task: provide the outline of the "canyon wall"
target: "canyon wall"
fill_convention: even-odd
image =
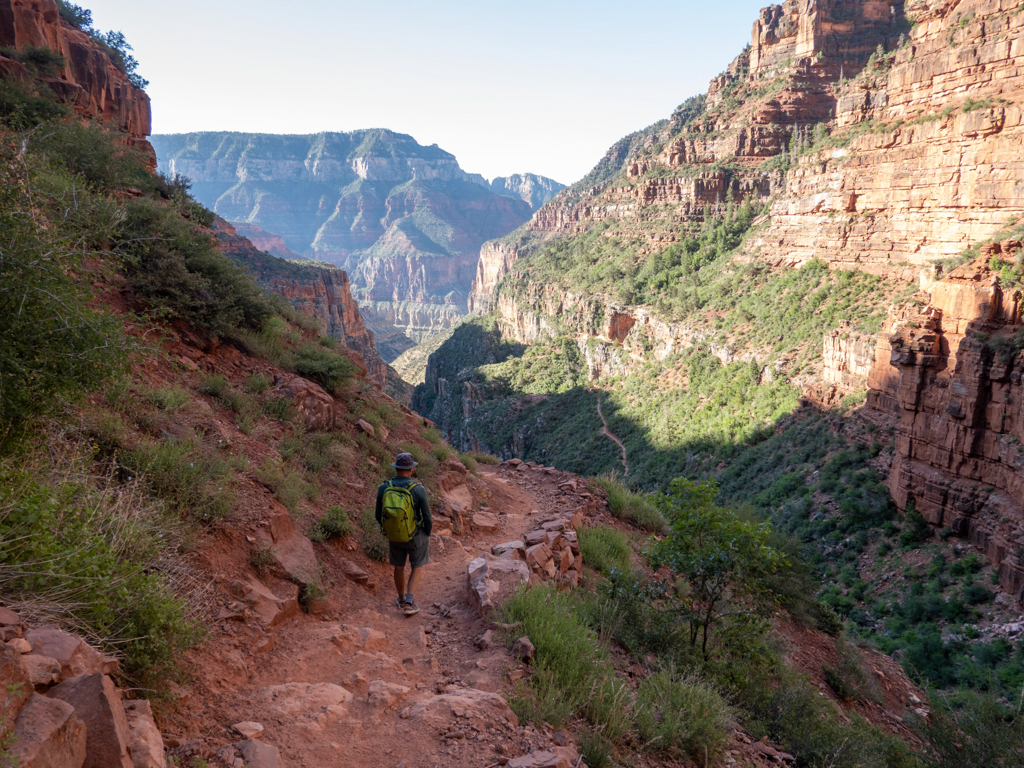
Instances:
[[[82,119],[98,119],[126,133],[130,141],[148,156],[153,157],[153,150],[146,138],[151,133],[151,111],[149,98],[144,91],[134,86],[87,34],[61,20],[56,0],[0,0],[0,46],[22,50],[29,47],[49,48],[64,57],[65,61],[54,76],[42,78],[63,103],[69,104]],[[0,75],[18,81],[26,82],[30,76],[24,65],[0,54]]]
[[[339,266],[349,273],[355,298],[374,315],[373,323],[392,341],[382,348],[389,357],[450,326],[465,314],[481,244],[514,230],[531,216],[533,203],[561,187],[550,179],[529,174],[490,181],[462,170],[454,156],[435,146],[420,146],[412,137],[381,129],[365,131],[297,136],[230,133],[202,133],[153,137],[162,169],[189,177],[196,198],[229,221],[262,230],[261,243],[280,237],[275,253],[291,252]]]
[[[297,311],[312,317],[319,322],[322,335],[332,337],[360,356],[368,378],[383,388],[388,384],[387,366],[376,349],[373,333],[366,327],[358,305],[352,296],[348,276],[343,270],[289,263],[259,250],[247,239],[239,235],[230,223],[218,217],[214,225],[214,230],[222,250],[254,275],[260,283],[270,290],[287,298]]]
[[[898,418],[895,457],[888,481],[893,496],[902,509],[911,504],[930,522],[971,540],[999,570],[1000,585],[1019,599],[1024,598],[1024,472],[1024,408],[1024,362],[1021,326],[1022,293],[1019,287],[1004,288],[986,263],[999,244],[993,244],[982,257],[953,271],[947,278],[933,285],[930,303],[924,307],[897,307],[891,312],[886,333],[879,335],[875,361],[869,376],[868,409]],[[1004,241],[1002,249],[1010,253],[1020,250],[1020,241]]]
[[[1024,132],[1021,114],[1021,69],[1024,64],[1024,18],[1011,0],[970,0],[963,2],[916,3],[908,7],[916,22],[902,46],[876,62],[838,92],[832,137],[846,137],[799,159],[799,166],[788,174],[784,194],[772,208],[772,226],[752,244],[763,258],[779,263],[798,264],[813,258],[824,258],[837,268],[853,268],[913,281],[936,260],[956,255],[972,244],[988,237],[1003,224],[1024,215],[1024,166],[1019,161]]]

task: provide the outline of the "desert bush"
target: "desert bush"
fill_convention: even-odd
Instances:
[[[470,453],[461,452],[457,454],[459,459],[469,472],[475,472],[478,467],[478,463]]]
[[[314,604],[323,600],[327,597],[330,584],[321,578],[315,581],[308,582],[302,585],[299,595],[299,603],[307,613]]]
[[[259,575],[263,575],[275,561],[275,557],[270,544],[262,544],[254,547],[250,552],[250,563]]]
[[[245,391],[250,394],[257,395],[261,394],[269,389],[273,383],[271,377],[267,374],[260,372],[252,374],[245,382],[244,387]]]
[[[904,518],[904,530],[900,537],[901,544],[905,547],[912,547],[927,541],[932,535],[932,528],[925,519],[916,509],[912,501],[908,503]]]
[[[170,509],[201,522],[211,522],[224,516],[235,502],[230,467],[222,460],[204,450],[198,439],[187,440],[169,440],[141,445],[117,454],[122,473],[140,480],[152,495],[165,501]]]
[[[594,478],[605,491],[610,511],[617,517],[624,519],[643,529],[651,531],[663,531],[666,526],[666,521],[661,511],[644,496],[631,492],[609,475]]]
[[[637,725],[643,748],[649,751],[682,755],[702,765],[711,765],[722,755],[728,743],[733,721],[731,709],[709,681],[697,672],[681,673],[669,667],[644,679],[637,692]]]
[[[155,390],[148,394],[148,399],[156,406],[164,411],[172,413],[186,404],[190,398],[189,393],[179,388],[173,387]]]
[[[10,604],[24,603],[23,617],[33,616],[40,622],[56,620],[122,658],[122,673],[134,684],[149,690],[158,689],[163,681],[178,674],[180,654],[201,640],[202,634],[185,601],[172,592],[163,559],[184,537],[180,524],[144,496],[141,482],[94,484],[84,458],[63,455],[57,462],[32,455],[0,463],[0,590]]]
[[[343,508],[336,505],[329,508],[322,517],[311,525],[307,533],[308,538],[314,542],[323,542],[334,537],[346,537],[351,535],[354,529],[352,524]]]
[[[329,392],[337,394],[340,387],[355,376],[356,370],[354,363],[345,355],[320,347],[312,342],[308,342],[295,351],[294,364],[294,370],[300,375],[315,382]]]
[[[362,540],[367,556],[380,562],[388,562],[388,542],[375,518],[375,512],[373,508],[366,508],[363,513],[361,520]]]
[[[257,480],[272,491],[277,499],[293,514],[297,512],[300,504],[304,499],[316,497],[317,489],[314,485],[306,482],[301,473],[290,467],[280,468],[268,458],[256,472]]]
[[[917,732],[925,741],[924,765],[928,768],[985,768],[996,765],[1024,765],[1024,719],[1019,709],[1015,711],[998,702],[992,694],[963,692],[953,696],[933,694],[930,718],[926,720],[920,719],[915,722]]]
[[[624,574],[631,570],[631,558],[632,550],[628,540],[624,534],[608,526],[595,526],[579,529],[578,535],[581,554],[584,563],[603,573],[609,573],[614,570]]]

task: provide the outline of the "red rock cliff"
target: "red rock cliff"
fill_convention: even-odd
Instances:
[[[22,49],[31,46],[51,48],[65,58],[66,62],[56,77],[45,80],[50,88],[82,118],[99,119],[127,133],[131,141],[148,153],[155,168],[155,155],[146,138],[151,132],[151,114],[149,98],[143,90],[134,87],[103,51],[84,33],[62,21],[55,0],[0,0],[0,46]],[[27,77],[24,67],[15,61],[0,55],[0,73],[15,78]]]
[[[889,332],[879,335],[874,365],[869,375],[869,408],[898,417],[895,457],[888,480],[892,495],[902,510],[911,502],[928,521],[970,539],[999,569],[1001,587],[1020,598],[1024,597],[1024,563],[1019,554],[1024,543],[1024,410],[1024,356],[1012,338],[1021,328],[1022,291],[1004,289],[986,264],[994,245],[983,257],[952,272],[949,277],[932,285],[931,303],[924,308],[900,307],[890,312]],[[1020,250],[1019,241],[1002,243],[1002,250]]]
[[[344,270],[290,263],[260,251],[246,238],[239,236],[231,224],[218,217],[215,222],[214,229],[222,250],[249,269],[265,287],[287,298],[296,310],[314,318],[319,322],[322,334],[335,339],[360,356],[367,371],[367,377],[383,388],[387,385],[387,367],[377,350],[372,332],[366,327],[357,304],[351,294],[349,278]]]

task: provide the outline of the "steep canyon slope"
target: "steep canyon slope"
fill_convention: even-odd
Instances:
[[[352,279],[352,289],[388,361],[416,342],[453,325],[463,315],[481,243],[510,232],[530,217],[533,205],[546,201],[561,185],[530,173],[489,182],[460,168],[454,156],[435,146],[423,147],[408,136],[380,129],[364,131],[297,136],[227,133],[204,133],[158,136],[153,138],[162,170],[190,178],[196,198],[230,222],[266,232],[247,231],[286,257],[287,250],[344,268]],[[280,236],[282,243],[271,243],[270,236]]]
[[[900,559],[884,542],[876,555],[867,543],[898,509],[957,545],[928,544],[937,559],[962,556],[967,541],[979,550],[1010,605],[1024,599],[1024,497],[1021,456],[1021,228],[1024,211],[1024,165],[1020,163],[1024,12],[1017,1],[851,2],[821,0],[768,6],[754,25],[751,44],[701,96],[686,101],[672,116],[618,142],[586,178],[554,197],[521,229],[483,247],[469,306],[484,316],[461,327],[431,358],[413,403],[459,445],[544,461],[579,472],[623,472],[619,447],[602,433],[599,400],[610,431],[626,445],[631,486],[657,490],[678,474],[718,480],[724,500],[750,505],[812,547],[824,580],[851,579],[824,596],[885,649],[918,653],[900,611],[915,600],[894,575]],[[916,633],[944,650],[951,676],[929,671],[933,683],[970,682],[966,657],[941,618]],[[999,619],[978,626],[987,640],[1001,632]],[[958,598],[936,585],[946,605]],[[900,539],[907,547],[927,530]],[[848,598],[853,581],[867,588]]]

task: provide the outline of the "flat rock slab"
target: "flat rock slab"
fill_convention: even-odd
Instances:
[[[368,701],[371,706],[385,708],[392,705],[411,690],[409,687],[380,680],[374,680],[369,683],[368,690]]]
[[[555,747],[549,750],[538,751],[524,756],[513,759],[507,764],[507,768],[575,768],[580,755],[571,747]]]
[[[299,614],[300,608],[298,601],[298,585],[290,583],[281,588],[287,595],[280,597],[254,577],[247,580],[232,582],[228,591],[235,597],[245,602],[259,619],[269,626],[276,626]]]
[[[260,693],[278,714],[285,717],[292,717],[309,714],[314,715],[327,711],[329,707],[344,706],[353,700],[353,694],[340,686],[329,683],[301,683],[295,682],[264,688]]]
[[[456,692],[438,695],[413,705],[409,712],[409,720],[421,720],[430,725],[447,727],[457,717],[480,723],[496,720],[504,720],[514,726],[518,726],[519,722],[518,718],[508,705],[504,698],[497,694],[469,688]]]
[[[279,754],[278,749],[255,739],[248,739],[235,745],[236,750],[241,754],[247,768],[279,768]]]
[[[86,760],[87,740],[86,727],[77,717],[73,706],[63,701],[48,698],[38,694],[34,694],[21,711],[15,723],[10,753],[19,768],[81,768]]]
[[[134,768],[130,752],[130,730],[119,691],[108,676],[99,673],[67,679],[46,693],[47,697],[68,703],[74,707],[76,716],[86,726],[87,742],[86,759],[82,768]]]

